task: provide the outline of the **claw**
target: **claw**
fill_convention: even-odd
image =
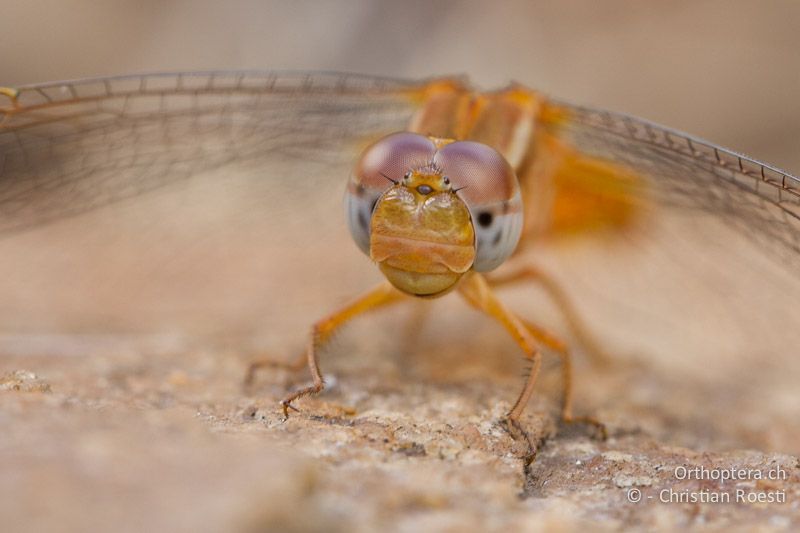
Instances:
[[[256,374],[260,369],[265,368],[283,370],[290,373],[298,372],[304,368],[306,360],[305,354],[301,354],[301,356],[294,361],[287,362],[269,357],[261,357],[252,361],[248,366],[243,381],[243,387],[247,390],[254,385]]]
[[[537,450],[533,449],[526,454],[523,458],[523,467],[527,474],[530,467],[536,459],[537,454]]]
[[[500,424],[502,428],[506,431],[513,440],[517,440],[519,434],[515,430],[516,428],[514,423],[510,419],[506,418],[501,420]]]
[[[527,433],[522,427],[519,421],[509,418],[505,418],[500,424],[513,440],[517,441],[523,438],[528,447],[528,449],[522,458],[524,468],[526,471],[535,460],[538,452],[538,448],[533,442]]]
[[[282,422],[285,422],[289,417],[289,409],[290,409],[296,412],[301,412],[291,404],[291,400],[284,399],[279,402],[282,408],[283,413],[283,417]]]
[[[608,439],[608,432],[605,424],[590,417],[572,417],[562,419],[562,423],[574,425],[577,424],[582,424],[593,427],[595,435],[592,436],[603,442]]]

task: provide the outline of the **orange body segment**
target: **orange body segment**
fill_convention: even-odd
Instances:
[[[619,164],[578,152],[569,144],[562,127],[570,121],[569,111],[547,101],[545,97],[520,85],[514,85],[505,90],[488,93],[476,93],[457,83],[435,82],[426,93],[423,105],[410,124],[410,130],[428,135],[452,136],[457,140],[472,140],[492,147],[502,154],[515,170],[520,181],[525,219],[520,249],[537,239],[568,235],[579,235],[600,230],[624,230],[633,226],[642,214],[644,180],[642,176]]]

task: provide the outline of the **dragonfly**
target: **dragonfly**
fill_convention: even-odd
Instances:
[[[800,293],[797,271],[800,255],[800,180],[789,173],[698,138],[627,115],[573,105],[518,85],[491,92],[476,91],[462,77],[412,81],[351,74],[247,71],[133,75],[33,85],[0,90],[0,276],[5,296],[0,308],[0,331],[5,333],[178,331],[189,334],[236,333],[246,336],[265,329],[278,332],[315,323],[308,348],[298,361],[309,366],[314,383],[281,400],[284,417],[297,399],[325,388],[317,356],[335,330],[361,313],[418,297],[429,299],[454,292],[505,327],[533,365],[507,418],[515,432],[536,383],[542,346],[561,356],[564,387],[562,419],[603,427],[593,418],[572,415],[572,352],[563,336],[536,319],[540,302],[525,298],[514,312],[495,292],[527,282],[542,289],[568,333],[598,365],[609,360],[604,343],[640,347],[691,364],[750,351],[773,355],[796,343],[796,322],[788,308]],[[365,289],[371,283],[377,287],[316,323],[308,315]],[[435,197],[448,204],[424,224],[421,205]],[[416,208],[401,208],[388,197],[412,199]],[[248,378],[259,368],[276,364],[262,359],[251,366]]]

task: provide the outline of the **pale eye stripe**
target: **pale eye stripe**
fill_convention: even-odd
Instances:
[[[345,204],[346,214],[349,230],[354,240],[362,252],[369,255],[369,251],[371,227],[370,227],[373,208],[379,196],[374,194],[365,194],[359,197],[347,191]]]
[[[498,214],[494,213],[492,223],[486,227],[475,226],[476,235],[477,255],[473,267],[475,271],[483,272],[492,270],[501,264],[513,253],[520,236],[522,225],[522,216],[518,214]]]

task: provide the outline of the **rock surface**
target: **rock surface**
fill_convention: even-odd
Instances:
[[[797,424],[773,411],[758,421],[757,380],[741,386],[738,397],[721,384],[675,378],[636,360],[619,360],[609,370],[594,370],[587,364],[578,365],[576,400],[579,412],[590,412],[606,423],[610,438],[601,443],[581,427],[559,427],[556,416],[560,386],[556,365],[546,363],[540,385],[523,421],[529,432],[544,441],[535,462],[525,471],[520,457],[524,451],[498,424],[521,384],[512,358],[500,365],[468,356],[457,365],[457,350],[393,358],[357,352],[358,331],[343,335],[326,354],[324,366],[330,387],[322,396],[297,402],[299,410],[283,423],[276,401],[306,376],[264,371],[248,391],[240,385],[251,353],[183,350],[153,354],[141,349],[62,356],[8,355],[0,360],[0,421],[5,432],[0,442],[0,513],[5,531],[368,531],[577,529],[589,525],[606,529],[746,528],[793,530],[800,524],[800,469],[797,457],[776,451],[797,452]],[[731,503],[675,502],[681,498],[731,497]],[[745,498],[778,498],[770,502],[736,502],[737,491]],[[714,479],[733,469],[736,479]]]

